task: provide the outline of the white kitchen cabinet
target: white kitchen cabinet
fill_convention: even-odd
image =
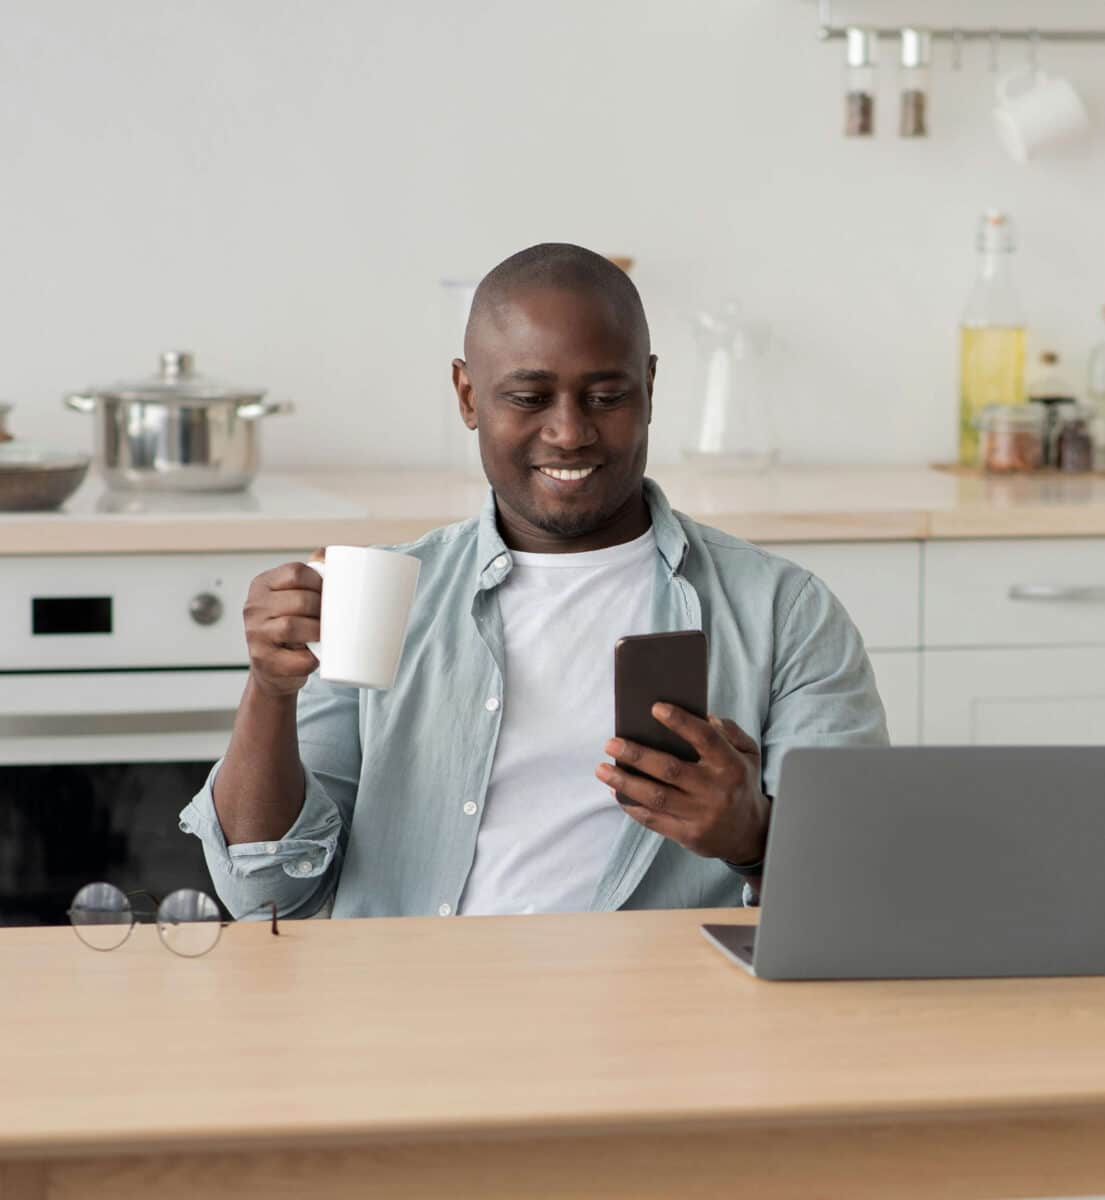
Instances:
[[[960,646],[964,647],[1097,644],[1105,645],[1105,539],[1095,538],[930,541],[924,551],[923,641],[926,647]]]
[[[925,744],[1017,744],[1022,745],[1105,744],[1105,646],[1042,647],[930,650],[923,652],[922,739]]]
[[[848,543],[842,542],[777,544],[765,548],[804,567],[820,578],[840,600],[861,632],[868,650],[916,648],[920,643],[921,547],[918,541]]]
[[[913,650],[894,651],[870,651],[869,656],[875,675],[878,689],[886,711],[888,731],[892,745],[907,745],[918,744],[920,740],[920,652]]]
[[[930,542],[924,550],[922,701],[922,740],[927,744],[1105,744],[1105,539],[1093,538]]]

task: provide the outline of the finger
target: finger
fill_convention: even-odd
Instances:
[[[664,813],[676,820],[680,819],[680,802],[682,794],[646,776],[637,776],[610,764],[602,763],[596,769],[596,776],[602,782],[614,788],[618,794],[619,802],[623,804],[622,797],[655,813]]]
[[[300,648],[309,642],[317,642],[320,638],[320,621],[316,618],[282,615],[268,619],[262,632],[274,643],[283,647]]]
[[[310,555],[307,562],[325,561],[326,553],[326,547],[316,548]]]
[[[738,725],[730,719],[721,717],[715,714],[710,714],[709,721],[713,726],[721,732],[726,739],[734,748],[743,753],[759,755],[760,751],[759,744]]]
[[[709,722],[676,705],[660,702],[652,706],[652,715],[660,723],[675,732],[695,749],[701,759],[713,765],[721,765],[731,753],[731,747],[723,734]]]
[[[303,617],[318,618],[321,611],[321,592],[301,589],[289,589],[280,591],[279,600],[270,600],[268,604],[278,606],[279,611],[270,612],[270,618],[283,617]]]
[[[622,804],[622,810],[637,823],[674,841],[681,844],[685,831],[683,823],[669,814],[656,812],[643,806]]]
[[[303,562],[288,562],[266,573],[265,578],[270,590],[277,591],[292,589],[300,589],[320,592],[322,585],[321,577],[318,572]]]
[[[690,793],[702,782],[701,771],[696,764],[684,761],[670,754],[621,738],[611,738],[605,745],[604,750],[621,765],[627,764],[636,770],[677,790]]]
[[[301,678],[309,675],[318,667],[318,659],[307,649],[291,649],[279,648],[268,653],[258,664],[264,674],[273,678]]]

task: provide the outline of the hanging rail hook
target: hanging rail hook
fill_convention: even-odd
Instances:
[[[957,29],[952,31],[952,69],[958,71],[962,68],[962,59],[963,35],[961,30]]]
[[[1013,41],[1026,41],[1034,38],[1038,41],[1077,44],[1105,43],[1105,28],[1095,29],[1037,29],[1019,28],[1001,29],[993,27],[969,28],[932,27],[927,30],[934,40],[982,41],[989,40],[992,44],[1001,39]],[[818,33],[821,40],[842,40],[847,36],[847,27],[831,25],[825,14],[829,12],[828,0],[819,0],[821,6],[819,10],[820,24]],[[874,36],[890,39],[900,35],[900,29],[867,27]]]
[[[831,0],[819,0],[818,14],[819,24],[819,35],[822,40],[827,40],[832,34]]]

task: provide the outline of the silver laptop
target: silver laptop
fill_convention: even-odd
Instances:
[[[845,979],[1088,975],[1105,974],[1105,747],[860,747],[793,749],[785,755],[772,815],[758,928],[723,923],[703,925],[704,934],[734,961],[766,979]]]

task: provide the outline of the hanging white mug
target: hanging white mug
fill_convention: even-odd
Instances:
[[[306,644],[320,662],[319,677],[333,683],[366,688],[386,689],[392,686],[397,671],[421,564],[414,556],[372,547],[328,546],[325,562],[311,561],[307,563],[324,578],[321,606],[321,642]]]
[[[1050,76],[1031,67],[1027,67],[1004,77],[997,85],[994,117],[999,138],[1014,161],[1024,164],[1038,151],[1046,146],[1080,137],[1089,129],[1090,121],[1083,102],[1070,82],[1062,77]]]

